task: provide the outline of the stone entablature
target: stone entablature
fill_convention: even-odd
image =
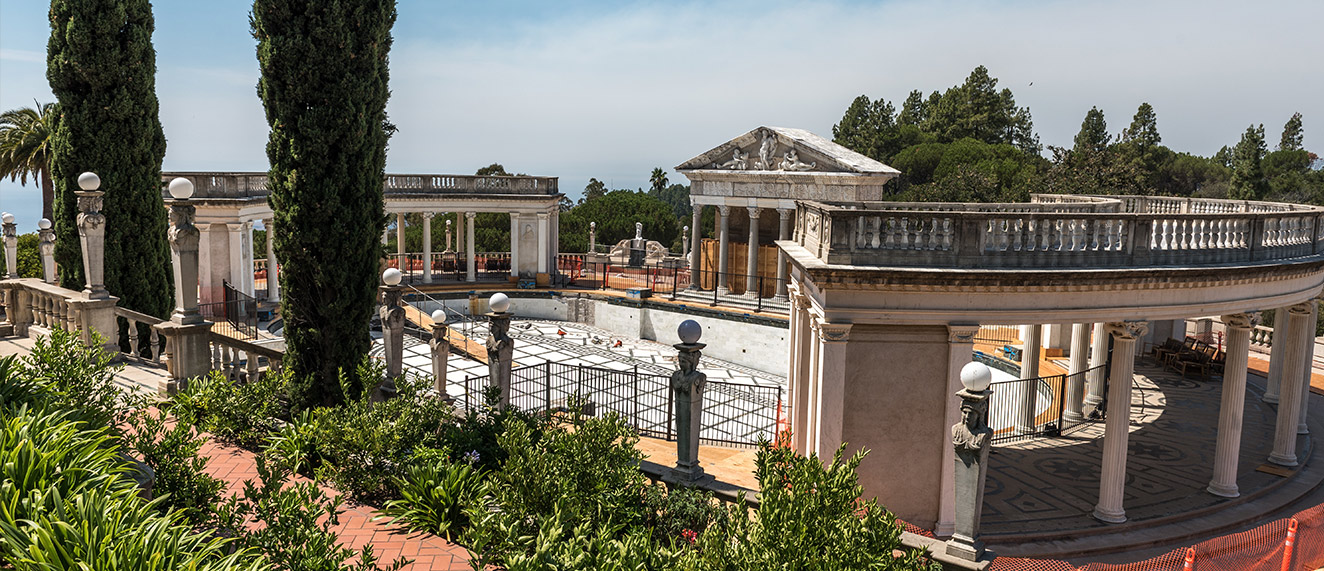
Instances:
[[[386,174],[383,191],[388,196],[403,195],[515,195],[554,196],[559,194],[557,177],[515,176],[491,176],[436,174]],[[194,183],[195,199],[240,199],[265,198],[270,193],[266,187],[267,172],[170,172],[161,174],[163,182],[179,177],[187,178]]]
[[[827,265],[986,269],[1021,268],[1107,268],[1176,267],[1294,260],[1324,255],[1324,209],[1310,206],[1260,202],[1148,197],[1077,197],[1036,194],[1034,203],[1000,204],[834,203],[803,201],[799,203],[794,241],[811,255]]]

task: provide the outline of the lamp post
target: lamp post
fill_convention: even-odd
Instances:
[[[446,315],[444,309],[438,309],[431,314],[432,321],[431,338],[429,342],[432,359],[432,369],[434,381],[434,387],[440,397],[449,402],[453,402],[446,389],[450,346],[448,336],[448,328],[446,324]]]
[[[672,346],[678,350],[678,369],[670,376],[670,387],[674,404],[674,418],[677,442],[677,462],[670,475],[681,483],[695,483],[706,477],[699,460],[699,441],[703,403],[703,389],[706,383],[706,375],[697,370],[702,355],[701,351],[706,345],[699,342],[703,329],[695,320],[685,320],[678,327],[677,332],[681,343]]]
[[[489,311],[486,315],[489,319],[489,334],[486,341],[486,350],[488,355],[489,377],[489,386],[494,387],[499,391],[499,409],[505,410],[510,404],[511,376],[513,353],[513,341],[508,334],[511,318],[513,314],[509,312],[510,300],[506,294],[498,292],[492,295],[489,300]]]
[[[97,173],[85,172],[78,177],[78,184],[81,190],[76,193],[79,212],[76,221],[80,237],[85,274],[86,286],[83,291],[88,294],[88,299],[104,299],[111,296],[104,286],[104,255],[105,217],[102,213],[104,192],[99,190],[101,182]]]
[[[398,268],[388,268],[382,272],[382,284],[380,288],[382,304],[379,309],[379,315],[381,319],[386,370],[386,378],[382,380],[374,397],[380,401],[396,396],[397,388],[393,381],[403,373],[403,340],[405,312],[401,304],[403,288],[400,284],[403,276]]]
[[[952,427],[952,443],[955,448],[955,519],[953,536],[947,541],[946,554],[969,561],[979,561],[984,555],[985,548],[978,531],[983,500],[988,455],[992,431],[987,425],[988,400],[993,391],[988,390],[992,377],[991,371],[982,363],[970,362],[960,370],[960,379],[964,388],[956,393],[961,399],[962,421]]]
[[[55,243],[55,235],[52,229],[52,224],[49,219],[43,218],[38,222],[39,234],[39,248],[43,271],[43,278],[46,283],[51,284],[56,284],[55,270],[56,270],[53,254]]]

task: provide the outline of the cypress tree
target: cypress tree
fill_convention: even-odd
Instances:
[[[1101,152],[1107,149],[1110,139],[1107,130],[1107,125],[1103,112],[1096,107],[1092,107],[1085,117],[1080,130],[1074,139],[1074,149],[1077,153],[1096,152]]]
[[[369,325],[378,280],[379,240],[386,223],[382,190],[387,141],[392,128],[387,121],[388,57],[396,12],[394,0],[255,0],[250,20],[261,73],[258,89],[271,131],[267,147],[270,168],[268,185],[274,216],[274,248],[282,263],[283,317],[286,323],[286,364],[297,381],[290,394],[297,407],[335,404],[358,394],[366,380],[357,378],[355,369],[370,350]],[[350,395],[343,394],[338,379],[342,370],[348,378]]]
[[[166,143],[159,120],[154,84],[155,54],[151,41],[154,21],[149,0],[53,0],[51,4],[47,78],[61,108],[52,139],[51,173],[55,188],[56,256],[64,287],[81,289],[84,279],[76,219],[77,176],[87,170],[99,174],[105,194],[103,212],[106,218],[105,255],[105,286],[127,308],[164,318],[171,308],[171,269],[166,231],[167,217],[161,193],[160,170]]]

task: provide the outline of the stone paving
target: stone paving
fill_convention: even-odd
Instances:
[[[1126,514],[1131,521],[1145,521],[1210,507],[1229,501],[1205,492],[1212,473],[1222,382],[1187,379],[1153,366],[1138,365],[1132,401],[1125,502]],[[1098,499],[1103,423],[1087,424],[1065,436],[996,445],[991,453],[982,523],[986,538],[994,542],[999,535],[1107,528],[1090,515]],[[1251,374],[1246,394],[1238,482],[1243,498],[1280,481],[1281,477],[1255,471],[1271,452],[1276,414],[1275,407],[1262,402],[1264,378]]]

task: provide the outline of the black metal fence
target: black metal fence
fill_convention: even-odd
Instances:
[[[199,312],[207,320],[213,322],[212,331],[237,339],[249,340],[258,338],[258,300],[236,289],[227,281],[223,281],[223,301],[199,305]]]
[[[511,383],[511,405],[527,411],[577,411],[590,416],[604,416],[609,413],[616,413],[625,419],[643,436],[673,440],[675,436],[672,393],[669,376],[640,372],[637,367],[627,371],[552,362],[513,369]],[[720,445],[753,446],[762,438],[771,440],[776,433],[784,390],[781,386],[765,386],[708,380],[704,389],[704,404],[700,435],[701,442]],[[480,407],[489,376],[468,376],[461,384],[464,392],[456,400],[456,406],[467,408]]]
[[[1093,422],[1092,418],[1066,414],[1067,394],[1069,385],[1076,384],[1082,398],[1087,392],[1087,381],[1093,372],[1102,370],[1103,365],[1072,374],[1060,374],[1028,379],[1019,379],[995,382],[990,385],[992,392],[988,414],[988,424],[994,431],[991,441],[996,442],[1008,442],[1043,437],[1054,437],[1069,433],[1083,425]]]

